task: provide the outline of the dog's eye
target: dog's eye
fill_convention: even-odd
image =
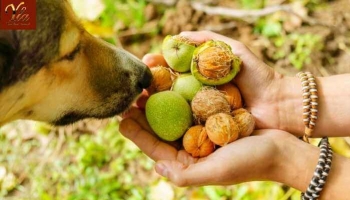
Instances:
[[[79,43],[76,48],[71,52],[63,57],[64,61],[65,60],[73,61],[74,60],[76,55],[79,53],[81,46]]]

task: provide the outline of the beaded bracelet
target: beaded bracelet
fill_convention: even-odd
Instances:
[[[316,84],[315,79],[311,73],[309,72],[300,72],[296,75],[301,79],[302,84],[303,100],[303,120],[305,127],[303,139],[305,142],[309,142],[309,137],[311,137],[313,132],[313,130],[316,124],[318,110],[317,109],[318,104],[317,101],[318,100]]]
[[[320,147],[320,154],[317,166],[316,167],[313,178],[312,178],[308,187],[305,193],[301,193],[301,199],[304,200],[314,200],[318,198],[319,198],[321,192],[328,176],[331,166],[333,153],[329,143],[327,137],[323,137],[318,146]]]
[[[309,143],[309,139],[312,135],[314,128],[316,124],[318,109],[317,111],[318,101],[317,103],[318,98],[316,84],[314,76],[309,72],[301,72],[296,75],[300,78],[302,83],[303,101],[303,120],[305,127],[303,139],[305,142]],[[318,146],[321,148],[320,155],[314,174],[307,189],[305,193],[301,193],[301,200],[314,200],[319,197],[327,178],[329,172],[331,167],[332,157],[333,153],[327,137],[323,137]]]

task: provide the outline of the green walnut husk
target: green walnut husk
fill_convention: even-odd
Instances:
[[[167,35],[163,41],[162,46],[162,51],[164,58],[169,66],[169,67],[178,72],[189,72],[191,67],[192,57],[194,51],[197,45],[197,43],[193,42],[182,36],[178,35]]]
[[[222,41],[218,41],[210,40],[197,47],[194,52],[193,55],[191,67],[191,73],[201,82],[206,85],[212,85],[210,86],[221,85],[230,82],[237,74],[240,70],[241,64],[242,62],[240,58],[233,53],[231,47]]]
[[[157,93],[150,96],[146,103],[145,112],[146,118],[150,126],[155,133],[162,139],[166,141],[174,141],[180,138],[192,124],[193,120],[193,116],[190,105],[188,103],[181,95],[176,92],[172,91],[163,91]]]
[[[182,74],[178,77],[176,78],[172,87],[172,91],[178,92],[181,95],[189,102],[191,102],[196,93],[201,90],[202,86],[202,83],[195,78],[191,73],[185,73],[187,74]]]

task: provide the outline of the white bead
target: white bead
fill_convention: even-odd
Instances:
[[[303,109],[310,109],[310,105],[305,105],[304,104]]]
[[[303,89],[301,90],[306,91],[304,90],[309,91],[310,87],[308,85],[301,88]]]
[[[309,85],[312,86],[316,86],[316,83],[314,82],[310,82]]]
[[[303,103],[307,103],[311,101],[311,99],[309,98],[305,98],[307,99],[303,99]]]

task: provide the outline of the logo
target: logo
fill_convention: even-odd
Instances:
[[[35,29],[36,27],[36,0],[0,0],[1,2],[0,7],[1,11],[0,20],[0,30],[26,30]]]

